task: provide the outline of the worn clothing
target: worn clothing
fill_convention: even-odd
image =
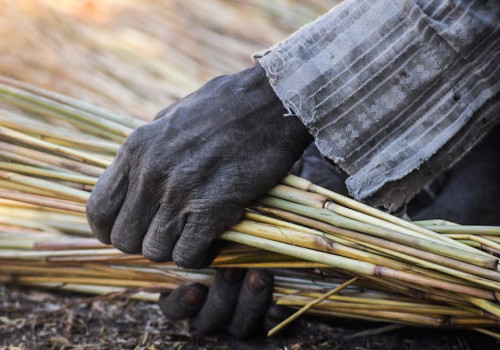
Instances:
[[[317,146],[321,153],[341,167],[349,176],[346,183],[351,194],[357,199],[394,210],[402,206],[423,186],[455,163],[479,141],[500,119],[500,1],[429,0],[348,0],[267,51],[254,56],[265,70],[272,87],[290,113],[298,116],[315,138]]]

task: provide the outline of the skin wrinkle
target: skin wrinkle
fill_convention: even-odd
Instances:
[[[118,155],[132,166],[128,174],[130,184],[123,205],[115,221],[111,234],[111,240],[117,248],[138,254],[142,250],[146,257],[158,262],[171,259],[180,266],[198,268],[211,263],[205,259],[211,255],[211,246],[214,239],[228,227],[236,223],[244,212],[244,207],[265,193],[285,175],[312,139],[304,126],[297,119],[286,119],[282,116],[285,110],[267,82],[264,70],[258,65],[237,74],[215,78],[197,91],[156,117],[155,122],[135,130]],[[107,184],[98,182],[91,196],[106,199]],[[183,220],[166,227],[160,227],[158,223],[165,215],[170,221]],[[97,222],[108,213],[100,213],[88,219]],[[112,166],[110,176],[120,170],[117,166]],[[155,219],[160,205],[165,212]],[[100,240],[108,239],[105,232]],[[90,200],[91,207],[97,204]]]

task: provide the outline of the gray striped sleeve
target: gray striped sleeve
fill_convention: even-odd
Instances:
[[[483,137],[500,118],[500,6],[498,1],[378,0],[350,0],[343,3],[264,53],[255,57],[265,70],[273,89],[289,111],[300,118],[315,138],[319,151],[349,174],[347,185],[351,194],[357,199],[394,210],[409,200],[420,188],[458,160]]]

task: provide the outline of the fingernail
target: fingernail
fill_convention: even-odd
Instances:
[[[231,284],[235,284],[241,282],[245,275],[245,269],[239,269],[233,268],[235,269],[226,269],[224,272],[224,279],[227,283]]]
[[[248,287],[250,291],[254,294],[258,294],[266,288],[268,284],[259,271],[255,270],[251,271],[248,280]]]
[[[203,301],[203,297],[201,293],[199,291],[191,289],[188,289],[184,294],[181,299],[181,302],[186,306],[187,306],[191,307],[200,305]]]

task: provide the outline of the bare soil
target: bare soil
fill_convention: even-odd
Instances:
[[[500,344],[491,338],[474,332],[439,329],[420,329],[408,327],[386,333],[368,336],[354,336],[359,332],[381,328],[383,324],[337,319],[301,318],[284,333],[269,339],[261,335],[246,341],[235,339],[225,333],[210,337],[197,337],[190,334],[188,322],[172,322],[165,319],[156,304],[129,300],[125,298],[91,297],[73,294],[12,287],[0,287],[0,349],[174,349],[178,350],[203,349],[281,349],[285,350],[318,349],[343,349],[362,350],[367,349],[400,350],[476,350],[500,349]]]

